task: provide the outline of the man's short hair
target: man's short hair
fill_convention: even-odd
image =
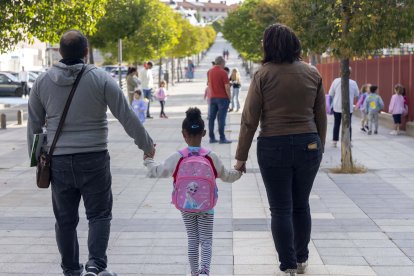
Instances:
[[[147,66],[153,67],[153,64],[150,60],[148,63],[147,61]]]
[[[69,30],[63,34],[60,40],[60,52],[63,58],[84,58],[85,56],[85,50],[88,46],[88,42],[87,38],[83,35],[83,33],[77,30]]]
[[[216,65],[224,65],[225,63],[225,61],[223,57],[221,56],[219,56],[215,58],[215,61],[214,61]]]

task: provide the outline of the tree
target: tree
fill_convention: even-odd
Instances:
[[[96,28],[96,32],[89,38],[90,48],[94,47],[102,49],[110,49],[117,53],[118,41],[120,39],[125,39],[132,36],[141,24],[144,17],[144,11],[140,4],[140,0],[108,0],[105,8],[107,13],[97,22]],[[94,63],[90,54],[90,63]]]
[[[122,6],[118,12],[114,13],[114,17],[110,21],[125,20],[127,21],[121,24],[112,25],[105,33],[110,36],[117,37],[117,33],[122,34],[123,43],[123,59],[131,63],[140,63],[146,60],[154,59],[158,59],[165,56],[166,52],[178,43],[178,37],[182,34],[176,21],[176,14],[165,4],[157,0],[122,0],[124,4],[127,3],[131,7],[127,14],[127,18],[122,19],[124,16]],[[107,40],[101,49],[105,52],[110,52],[113,56],[117,56],[117,43],[113,40]],[[138,16],[137,20],[134,19],[134,13]],[[99,29],[96,36],[99,36],[100,31]]]
[[[271,24],[279,22],[281,18],[281,11],[282,9],[280,1],[270,0],[246,0],[235,10],[229,12],[228,16],[224,23],[222,30],[224,37],[231,42],[233,47],[245,58],[257,62],[262,58],[262,53],[260,41],[262,38],[265,28]]]
[[[107,0],[57,0],[53,1],[43,0],[21,0],[19,1],[0,1],[0,20],[1,24],[0,31],[1,40],[0,41],[0,52],[5,52],[12,49],[19,41],[26,40],[32,41],[34,37],[45,42],[55,43],[59,41],[61,35],[66,31],[72,29],[79,29],[87,35],[93,34],[95,30],[95,26],[100,17],[104,15],[105,11],[104,7]]]
[[[349,77],[349,59],[355,56],[362,57],[382,48],[395,46],[402,42],[412,39],[414,27],[414,5],[412,0],[378,0],[374,1],[366,0],[329,0],[325,1],[313,0],[290,0],[288,4],[288,20],[306,48],[314,52],[320,52],[328,50],[341,60],[342,117],[341,150],[341,166],[343,172],[352,172],[354,167],[350,142]]]

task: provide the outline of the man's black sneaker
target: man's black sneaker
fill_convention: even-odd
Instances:
[[[210,145],[212,143],[216,143],[219,142],[215,139],[210,139],[209,141]]]
[[[220,140],[219,143],[222,144],[228,144],[233,142],[231,140],[223,139],[225,140]]]
[[[361,128],[361,131],[366,132],[366,129],[365,128]]]
[[[153,119],[153,117],[151,116],[146,116],[147,119]]]
[[[91,266],[90,266],[86,269],[86,273],[82,275],[85,276],[98,276],[99,272],[99,269],[95,267]]]

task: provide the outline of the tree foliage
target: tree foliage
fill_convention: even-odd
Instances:
[[[229,12],[228,16],[224,23],[222,30],[224,37],[231,42],[233,46],[244,58],[255,61],[260,61],[262,54],[260,42],[265,28],[271,24],[281,21],[282,12],[281,2],[276,0],[245,0],[238,9]]]
[[[124,39],[132,36],[140,25],[144,17],[143,9],[140,4],[140,0],[108,0],[105,8],[106,12],[104,16],[99,20],[96,26],[97,32],[89,38],[89,42],[95,47],[100,48],[105,48],[108,43],[117,43],[118,39]]]
[[[112,59],[117,56],[118,46],[117,42],[120,37],[123,41],[123,60],[133,63],[140,63],[144,61],[168,56],[175,57],[183,57],[198,53],[207,48],[213,43],[216,35],[212,27],[205,27],[193,26],[184,18],[180,14],[175,12],[163,3],[157,0],[108,0],[108,13],[97,23],[97,31],[92,38],[93,45],[105,52],[110,53]]]
[[[66,31],[70,29],[78,29],[89,35],[94,33],[97,20],[104,15],[106,0],[55,0],[51,1],[47,0],[23,0],[17,1],[13,0],[11,1],[0,1],[0,37],[0,52],[4,52],[9,50],[20,41],[25,40],[31,40],[35,37],[42,41],[54,43],[58,42],[61,35]]]
[[[321,53],[329,50],[336,56],[342,58],[349,58],[355,56],[365,56],[380,48],[396,46],[400,43],[412,38],[414,27],[414,12],[413,1],[409,0],[377,0],[373,1],[367,0],[344,0],[340,1],[334,0],[292,0],[287,2],[287,7],[288,11],[287,22],[295,31],[300,38],[304,48],[317,53]],[[345,38],[343,35],[343,27],[344,21],[348,21],[347,33]],[[344,17],[345,12],[348,14]]]

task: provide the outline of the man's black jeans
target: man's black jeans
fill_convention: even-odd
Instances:
[[[68,276],[77,276],[82,274],[83,266],[79,262],[79,248],[76,228],[79,221],[79,215],[78,210],[81,197],[83,198],[87,218],[89,222],[88,244],[89,254],[89,259],[86,265],[86,269],[91,266],[96,267],[100,271],[104,270],[107,265],[107,258],[106,253],[110,232],[110,223],[112,216],[112,205],[113,201],[111,187],[110,157],[107,151],[101,152],[53,156],[51,161],[52,175],[52,194],[53,208],[56,220],[55,229],[58,248],[62,258],[61,263],[64,274]]]
[[[313,183],[319,168],[322,156],[322,151],[320,139],[317,134],[299,134],[293,135],[266,137],[258,137],[257,155],[259,166],[267,193],[271,214],[271,228],[275,246],[279,256],[280,263],[280,270],[293,269],[297,269],[297,262],[305,262],[308,258],[309,253],[308,244],[310,242],[311,228],[311,217],[309,203],[309,198]]]
[[[333,141],[339,141],[339,133],[341,125],[342,113],[337,112],[333,112],[334,116],[334,120],[333,135]],[[352,113],[350,113],[350,138],[352,141]]]

